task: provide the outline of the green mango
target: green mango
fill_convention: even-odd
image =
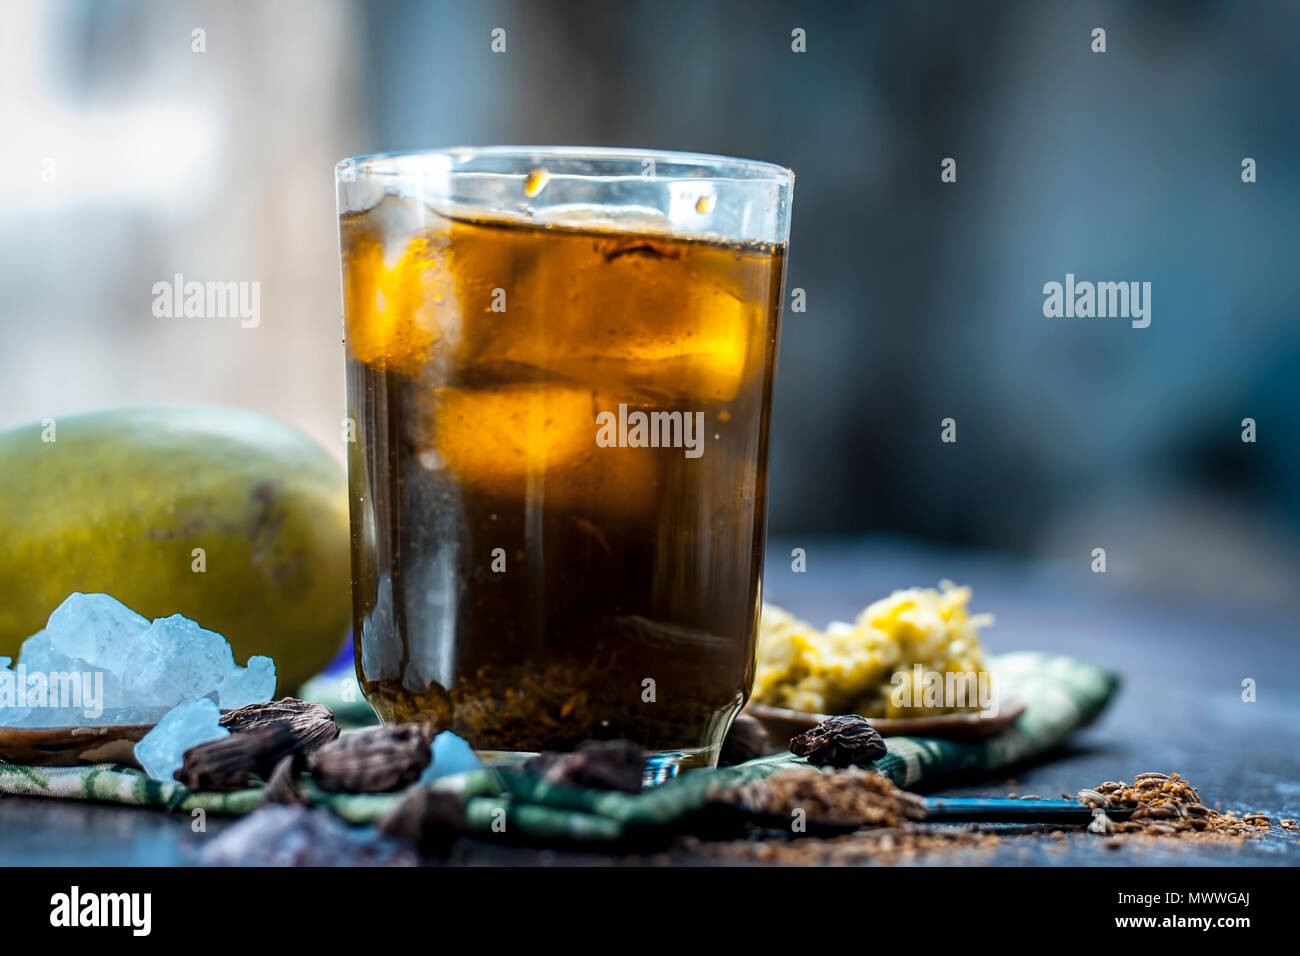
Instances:
[[[16,656],[23,640],[43,627],[51,611],[72,592],[106,592],[149,619],[179,613],[227,637],[240,664],[256,653],[275,659],[279,693],[289,692],[319,671],[338,652],[350,623],[350,579],[346,482],[341,465],[324,450],[285,423],[241,409],[198,406],[155,406],[104,411],[24,426],[0,434],[0,655]]]

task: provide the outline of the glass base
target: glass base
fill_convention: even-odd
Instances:
[[[646,753],[646,762],[643,774],[643,787],[650,788],[665,783],[687,770],[713,767],[717,765],[721,745],[715,747],[652,752]],[[489,750],[476,750],[477,757],[487,766],[499,765],[506,766],[521,763],[538,754],[531,752]]]

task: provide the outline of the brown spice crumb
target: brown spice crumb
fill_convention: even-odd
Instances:
[[[850,826],[896,826],[904,821],[924,819],[926,808],[923,798],[897,787],[887,778],[875,772],[855,768],[819,771],[794,767],[739,787],[719,790],[712,795],[714,801],[738,805],[752,812],[791,819],[798,810],[806,822]]]
[[[1003,844],[1003,839],[992,833],[958,829],[935,829],[922,824],[907,822],[895,827],[872,827],[825,839],[808,838],[737,841],[722,843],[709,843],[693,839],[687,843],[694,852],[715,854],[729,860],[795,865],[851,865],[870,862],[888,864],[911,861],[928,853],[969,851],[985,852]]]
[[[1242,840],[1260,835],[1272,825],[1266,814],[1254,813],[1238,818],[1231,812],[1221,813],[1204,805],[1197,790],[1177,773],[1146,772],[1136,776],[1132,785],[1122,781],[1106,781],[1093,788],[1080,790],[1076,799],[1094,809],[1094,819],[1088,830],[1095,833],[1114,833],[1121,837],[1142,836]],[[1127,821],[1109,821],[1109,829],[1098,821],[1105,808],[1136,807]]]

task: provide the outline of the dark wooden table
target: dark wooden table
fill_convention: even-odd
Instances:
[[[1070,567],[943,551],[900,542],[772,541],[764,596],[820,626],[835,618],[849,620],[869,601],[899,586],[933,585],[945,577],[974,587],[973,608],[994,613],[998,621],[984,636],[989,650],[1041,649],[1072,654],[1103,664],[1121,674],[1125,685],[1105,716],[1054,755],[990,778],[950,781],[935,793],[1004,796],[1008,791],[1056,796],[1109,779],[1128,779],[1145,770],[1179,771],[1197,787],[1207,803],[1240,813],[1259,810],[1275,818],[1300,819],[1300,646],[1295,608],[1236,608],[1209,606],[1194,600],[1148,597],[1126,592],[1122,579],[1089,572],[1085,559]],[[231,823],[211,816],[207,834],[192,834],[188,817],[137,808],[47,800],[0,798],[0,865],[164,865],[193,863],[197,847]],[[1189,840],[1163,848],[1104,850],[1100,840],[1080,832],[1061,840],[1025,839],[968,860],[985,864],[1295,865],[1300,859],[1300,835],[1275,829],[1266,839],[1222,847]],[[680,852],[623,858],[494,846],[479,842],[466,847],[459,858],[467,862],[519,864],[700,863],[701,856]],[[807,550],[807,572],[790,570],[790,548],[797,545]],[[1242,701],[1242,680],[1255,679],[1257,700]],[[930,863],[962,862],[962,858],[931,857]]]

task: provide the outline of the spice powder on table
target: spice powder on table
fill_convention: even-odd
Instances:
[[[730,859],[799,865],[907,862],[933,852],[983,851],[1030,839],[1065,839],[1062,829],[986,830],[977,824],[937,828],[916,822],[924,818],[924,798],[899,788],[881,775],[854,768],[836,771],[786,770],[765,779],[714,792],[713,798],[766,815],[792,816],[801,809],[809,822],[863,824],[859,830],[827,838],[805,835],[792,828],[791,836],[710,843],[693,838],[688,842],[696,852],[712,852]],[[1106,837],[1100,845],[1108,849],[1166,843],[1171,839],[1188,838],[1239,842],[1266,834],[1272,822],[1264,814],[1254,813],[1239,817],[1203,806],[1198,792],[1178,774],[1146,773],[1136,776],[1132,785],[1113,780],[1079,792],[1078,801],[1094,808],[1094,820],[1087,831]],[[1137,804],[1131,820],[1118,822],[1105,816],[1103,808]]]

